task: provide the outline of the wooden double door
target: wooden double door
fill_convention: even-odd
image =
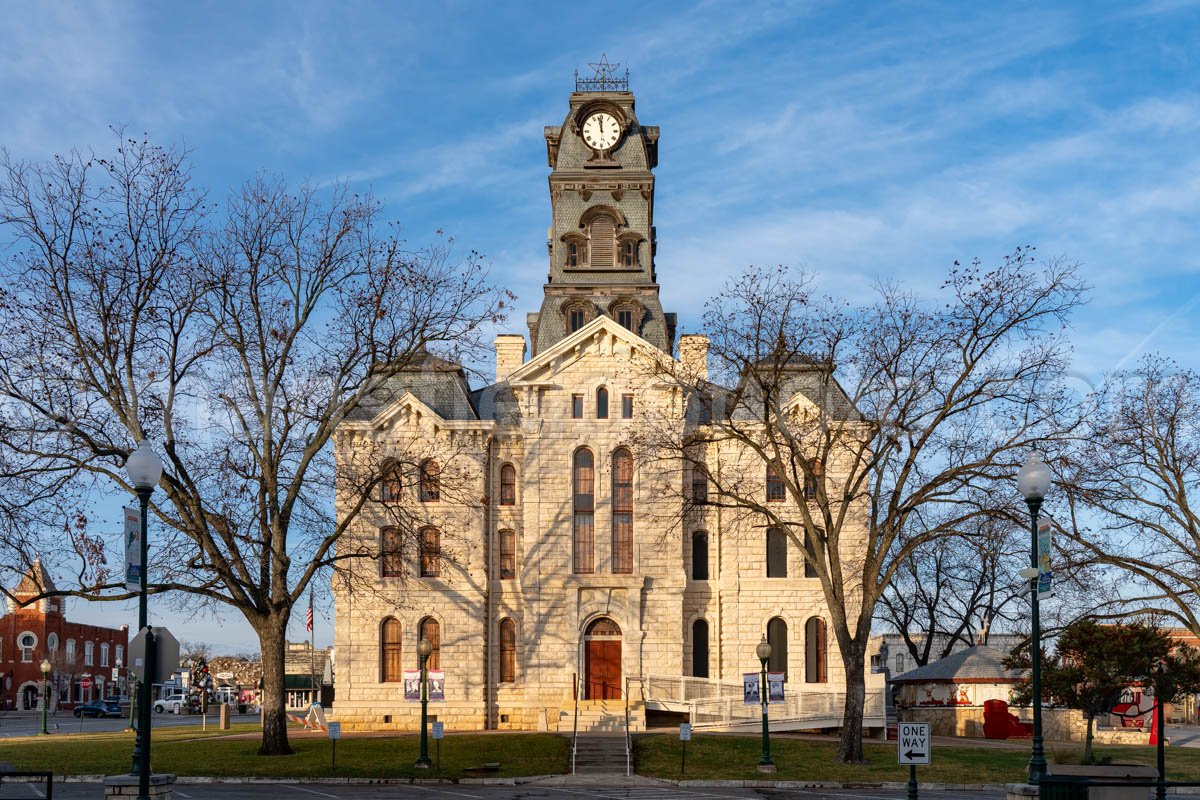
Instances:
[[[586,676],[586,699],[592,700],[617,699],[621,698],[621,639],[590,639],[585,642]]]

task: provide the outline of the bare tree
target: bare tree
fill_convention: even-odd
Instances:
[[[34,545],[87,578],[68,591],[117,599],[131,597],[99,552],[72,552],[47,525],[86,511],[90,491],[133,491],[122,465],[140,438],[158,443],[166,468],[153,501],[151,589],[183,593],[191,605],[217,602],[237,609],[257,633],[262,651],[265,715],[261,754],[288,754],[283,685],[285,635],[291,613],[312,582],[348,559],[379,553],[338,548],[339,539],[380,483],[379,463],[337,464],[330,443],[336,427],[395,373],[428,362],[430,347],[458,354],[477,345],[479,326],[499,320],[506,296],[491,288],[477,254],[453,262],[447,244],[412,252],[382,224],[379,204],[341,188],[290,190],[282,181],[259,177],[218,207],[193,185],[182,153],[126,139],[109,158],[73,153],[40,165],[0,158],[0,229],[6,236],[0,279],[0,476],[14,529],[26,533],[22,559]],[[334,484],[343,507],[334,515]]]
[[[1056,435],[1068,401],[1056,382],[1065,367],[1064,326],[1084,290],[1071,264],[1036,264],[1032,249],[1019,249],[994,268],[954,265],[939,294],[924,302],[896,285],[879,286],[875,302],[859,306],[812,297],[806,279],[793,280],[784,269],[747,271],[708,304],[704,323],[711,341],[712,382],[684,369],[670,376],[698,412],[685,427],[663,420],[649,457],[675,460],[690,470],[718,457],[729,463],[708,470],[712,484],[707,503],[736,511],[745,521],[742,531],[783,528],[819,577],[844,669],[847,688],[838,759],[861,763],[865,659],[877,601],[903,564],[928,541],[957,533],[988,508],[980,497],[1015,497],[1014,475],[1034,442]],[[770,502],[763,489],[767,468],[778,482],[779,502]]]
[[[1115,375],[1096,393],[1088,427],[1059,461],[1059,480],[1070,502],[1070,515],[1064,526],[1076,560],[1121,570],[1120,591],[1105,595],[1093,615],[1099,617],[1125,618],[1131,615],[1171,621],[1200,635],[1200,469],[1200,375],[1159,356],[1148,356],[1133,371]]]

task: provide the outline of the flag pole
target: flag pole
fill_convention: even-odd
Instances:
[[[313,589],[310,585],[310,601],[307,618],[307,626],[310,633],[310,685],[312,688],[312,702],[319,702],[319,694],[315,676],[315,631],[313,601]]]

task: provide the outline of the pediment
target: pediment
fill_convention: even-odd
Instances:
[[[609,317],[601,314],[573,333],[541,352],[510,375],[507,380],[510,386],[543,384],[553,382],[558,374],[585,357],[596,353],[621,356],[631,361],[638,358],[644,359],[648,370],[674,371],[678,364],[672,357]]]

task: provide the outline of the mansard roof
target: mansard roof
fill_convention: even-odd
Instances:
[[[446,420],[477,420],[478,416],[464,368],[459,364],[425,353],[395,375],[387,379],[371,393],[370,397],[349,414],[351,420],[372,420],[406,393],[410,392],[419,400]]]
[[[44,592],[56,590],[56,586],[39,558],[35,558],[33,563],[25,572],[13,591],[13,595],[20,601],[36,596]]]

